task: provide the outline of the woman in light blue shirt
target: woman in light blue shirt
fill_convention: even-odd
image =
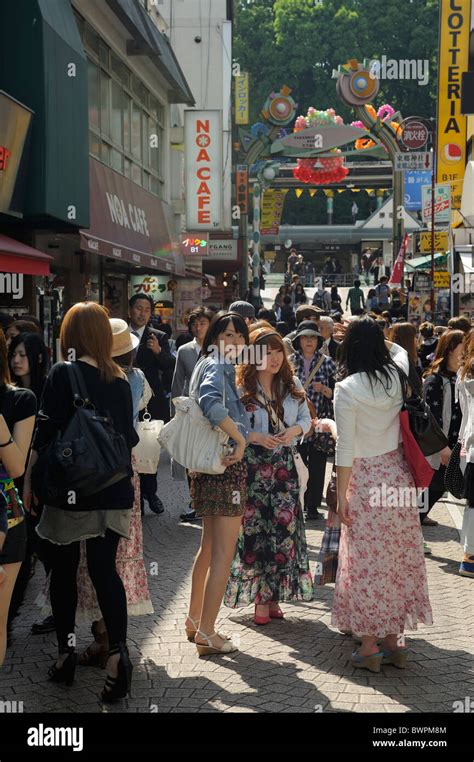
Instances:
[[[218,475],[190,472],[190,490],[193,509],[203,520],[202,541],[193,566],[191,598],[188,617],[185,624],[188,640],[195,642],[199,655],[226,653],[237,650],[231,640],[213,630],[223,597],[245,507],[247,487],[247,469],[243,458],[248,436],[249,421],[244,407],[240,401],[235,382],[235,364],[248,340],[248,329],[245,320],[235,313],[219,312],[211,322],[202,345],[202,357],[196,365],[190,381],[189,396],[197,401],[204,415],[212,425],[221,428],[229,437],[229,442],[222,454],[226,470]]]
[[[312,600],[313,587],[308,558],[302,510],[299,498],[300,487],[295,461],[296,445],[311,429],[311,417],[302,386],[287,358],[281,336],[271,328],[261,327],[251,333],[250,342],[255,351],[248,364],[239,367],[238,377],[242,400],[250,417],[250,431],[245,458],[248,469],[248,495],[239,539],[224,600],[225,605],[233,608],[255,603],[255,624],[267,624],[271,618],[280,619],[284,617],[278,602],[299,599]]]

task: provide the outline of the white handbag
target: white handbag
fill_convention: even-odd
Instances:
[[[299,490],[299,497],[300,505],[304,507],[304,498],[309,478],[309,472],[307,466],[306,466],[300,453],[294,447],[293,452],[293,457],[298,476]]]
[[[156,474],[159,462],[161,449],[159,442],[159,435],[165,423],[161,420],[152,420],[146,408],[142,421],[139,421],[136,427],[136,431],[140,438],[138,444],[131,450],[135,460],[135,467],[138,473],[149,474]]]
[[[217,427],[213,427],[207,418],[203,414],[199,405],[193,398],[181,396],[172,400],[175,410],[175,416],[170,422],[163,426],[159,436],[159,442],[169,453],[173,460],[192,471],[216,475],[224,472],[226,468],[221,459],[225,454],[225,447],[229,438],[227,434]],[[223,404],[225,405],[225,388]]]

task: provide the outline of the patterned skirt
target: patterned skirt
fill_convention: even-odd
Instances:
[[[223,473],[215,475],[195,472],[189,472],[191,504],[198,517],[223,516],[241,516],[245,509],[247,490],[247,464],[243,460],[237,463],[227,467]]]
[[[149,592],[147,575],[143,555],[143,535],[140,505],[140,481],[138,475],[134,470],[133,481],[135,493],[134,503],[131,513],[130,533],[129,539],[121,538],[118,545],[116,561],[116,568],[124,585],[127,599],[127,611],[129,616],[149,615],[154,611]],[[80,562],[77,575],[78,603],[76,615],[76,622],[84,621],[88,622],[102,618],[95,591],[87,571],[86,543],[82,540]]]
[[[302,510],[299,500],[299,490],[298,477],[291,448],[282,446],[272,451],[256,445],[251,445],[246,448],[245,458],[248,468],[248,493],[242,525],[223,604],[231,608],[246,606],[252,603],[263,604],[273,601],[313,600],[313,584],[310,572]]]
[[[415,486],[401,448],[376,457],[355,459],[347,493],[352,526],[342,525],[339,558],[332,612],[332,624],[340,629],[382,638],[389,634],[401,634],[406,629],[417,629],[417,623],[432,624],[432,614],[428,593],[422,535]]]

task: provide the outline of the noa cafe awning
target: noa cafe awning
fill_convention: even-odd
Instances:
[[[4,272],[19,273],[29,275],[45,276],[50,274],[49,266],[53,258],[40,251],[20,242],[0,234],[0,272]]]

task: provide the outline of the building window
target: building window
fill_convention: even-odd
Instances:
[[[159,101],[96,32],[91,25],[75,12],[76,19],[86,51],[88,59],[89,119],[89,150],[92,155],[156,195],[161,196],[162,186],[162,152],[165,108]]]
[[[100,102],[99,91],[99,69],[90,61],[88,61],[88,102],[89,124],[95,128],[100,129],[100,125],[99,106]]]

